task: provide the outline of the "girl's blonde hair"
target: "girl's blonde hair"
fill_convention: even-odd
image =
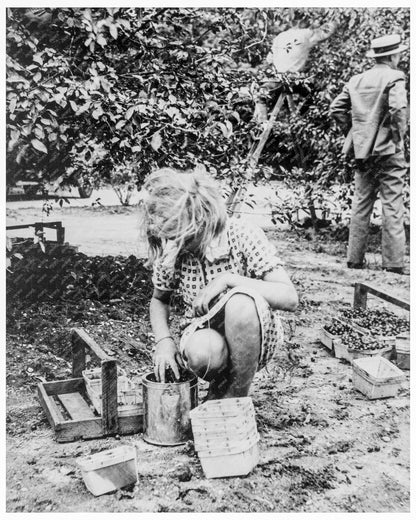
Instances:
[[[150,249],[149,260],[153,260],[162,254],[163,241],[168,240],[174,241],[179,252],[183,252],[188,242],[197,239],[197,244],[193,251],[196,255],[202,257],[212,240],[219,235],[224,228],[226,220],[226,206],[215,181],[206,174],[198,172],[182,173],[170,168],[163,168],[156,171],[148,177],[143,186],[143,227],[147,237]]]

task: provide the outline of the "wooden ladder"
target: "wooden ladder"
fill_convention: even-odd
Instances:
[[[291,92],[282,91],[279,96],[256,145],[254,143],[248,155],[247,167],[250,169],[254,169],[257,165],[262,152],[269,137],[275,121],[279,112],[281,109],[286,98],[287,100],[289,109],[292,113],[295,109],[295,106]],[[243,201],[244,193],[246,189],[245,185],[240,185],[237,189],[233,190],[229,196],[227,201],[228,213],[231,215],[237,210]]]

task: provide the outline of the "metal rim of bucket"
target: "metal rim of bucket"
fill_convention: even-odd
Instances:
[[[147,374],[142,377],[142,384],[146,386],[152,386],[157,387],[161,385],[183,385],[189,383],[191,387],[198,383],[198,379],[194,373],[193,375],[193,373],[189,371],[185,374],[189,375],[189,379],[188,379],[184,381],[164,382],[164,383],[156,381],[151,381],[147,378],[154,375],[153,371]]]
[[[165,441],[164,442],[160,442],[156,441],[155,440],[150,438],[146,435],[143,435],[143,440],[148,443],[156,446],[160,446],[173,447],[185,444],[190,440],[193,440],[191,439],[173,443],[169,443]]]

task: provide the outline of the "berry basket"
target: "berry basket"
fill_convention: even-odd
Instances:
[[[212,436],[211,434],[205,433],[194,433],[194,446],[197,451],[201,451],[232,447],[234,445],[241,442],[258,440],[258,434],[256,425],[251,425],[250,429],[242,428],[238,433],[232,434],[226,433],[221,436],[217,435]]]
[[[395,342],[396,336],[407,333],[410,328],[410,324],[408,320],[384,309],[368,309],[347,307],[342,310],[342,319],[358,330],[360,330],[364,333],[373,337],[380,343],[394,346]]]
[[[136,447],[126,445],[107,450],[82,458],[77,461],[87,488],[93,495],[97,496],[117,490],[134,483],[137,481],[137,468]]]
[[[354,359],[364,357],[376,356],[380,355],[390,360],[394,352],[394,345],[391,339],[382,338],[371,335],[366,330],[359,326],[350,324],[344,320],[338,318],[334,318],[330,326],[333,330],[338,331],[339,335],[333,340],[333,349],[335,357],[351,362]]]
[[[207,478],[216,478],[247,475],[257,464],[259,460],[259,452],[258,445],[259,435],[253,440],[237,443],[232,446],[225,447],[217,449],[199,451],[198,453],[203,470]]]
[[[363,331],[358,327],[356,327],[345,321],[336,317],[333,317],[330,324],[321,327],[320,332],[320,336],[319,338],[321,342],[325,347],[334,352],[335,357],[341,357],[336,355],[335,350],[335,345],[343,336],[347,330],[357,335],[362,335]]]
[[[325,327],[321,327],[320,332],[319,339],[324,346],[331,351],[333,351],[334,347],[334,342],[341,337],[338,335],[332,334],[325,329]]]
[[[400,335],[395,338],[396,365],[403,370],[410,370],[410,334]]]
[[[213,438],[217,437],[221,437],[225,435],[237,435],[242,430],[250,430],[255,422],[254,415],[247,417],[237,417],[225,420],[225,418],[219,418],[215,420],[203,421],[192,421],[192,428],[194,435],[208,435]]]
[[[334,354],[336,358],[343,359],[351,363],[354,359],[357,359],[367,357],[381,356],[387,359],[391,359],[393,348],[390,344],[385,346],[381,345],[380,348],[370,349],[358,349],[350,348],[343,343],[341,339],[339,339],[334,342]]]
[[[242,475],[248,474],[258,462],[258,443],[259,437],[256,426],[254,407],[250,397],[234,398],[208,401],[192,410],[190,414],[195,448],[198,452],[202,467],[207,478],[213,478]]]
[[[195,421],[221,417],[240,417],[246,414],[254,414],[254,406],[251,397],[240,397],[237,398],[209,400],[195,408],[191,412],[191,416]]]
[[[348,349],[348,355],[350,361],[361,358],[366,357],[381,356],[389,360],[390,360],[393,354],[394,349],[391,344],[385,344],[381,343],[379,348],[366,350],[364,349]]]
[[[405,378],[404,373],[389,361],[381,356],[369,357],[352,360],[353,376],[353,385],[357,390],[365,395],[370,399],[382,398],[395,396],[400,388]]]

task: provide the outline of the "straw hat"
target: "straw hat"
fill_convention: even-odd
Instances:
[[[367,57],[378,57],[391,55],[396,54],[402,52],[407,49],[407,46],[401,44],[401,38],[399,34],[391,34],[393,35],[388,35],[377,38],[371,41],[371,49],[366,53]]]

